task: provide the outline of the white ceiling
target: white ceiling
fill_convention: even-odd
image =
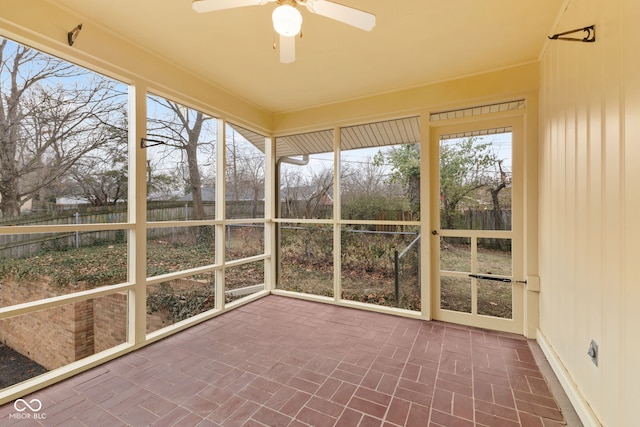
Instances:
[[[93,25],[104,27],[212,82],[218,86],[272,112],[290,111],[489,71],[537,60],[564,1],[557,0],[336,0],[342,4],[376,14],[378,25],[369,33],[311,13],[303,8],[303,37],[296,40],[296,62],[289,64],[280,64],[278,52],[272,48],[275,38],[271,22],[271,13],[277,3],[200,14],[193,11],[190,0],[49,0],[50,2],[77,13],[82,21],[84,30]]]

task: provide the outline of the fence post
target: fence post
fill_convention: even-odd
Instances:
[[[75,244],[76,248],[79,248],[79,243],[80,245],[79,238],[79,233],[77,230],[75,233]],[[75,217],[75,221],[76,225],[79,224],[79,212],[76,211],[74,215]]]
[[[399,254],[398,250],[394,250],[394,280],[395,296],[396,306],[399,307]]]

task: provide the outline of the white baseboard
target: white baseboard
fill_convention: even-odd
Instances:
[[[543,332],[537,329],[536,340],[570,401],[580,419],[585,427],[602,427],[602,424],[591,408],[584,396],[576,384]]]

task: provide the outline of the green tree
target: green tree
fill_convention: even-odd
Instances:
[[[385,153],[380,150],[374,158],[374,164],[380,165],[387,162],[391,164],[392,171],[390,179],[391,183],[399,184],[404,190],[410,204],[412,213],[416,216],[419,212],[420,206],[420,144],[405,144],[391,149]]]
[[[492,149],[492,142],[480,142],[476,136],[462,139],[442,140],[440,144],[440,176],[441,220],[443,228],[451,229],[456,227],[455,221],[459,207],[463,202],[470,206],[478,202],[470,197],[479,189],[486,186],[494,174],[494,170],[498,160]]]
[[[442,140],[440,144],[440,188],[442,219],[443,228],[455,228],[455,222],[457,215],[457,211],[462,203],[472,204],[477,202],[470,198],[476,190],[484,187],[494,179],[496,165],[498,160],[492,149],[492,142],[483,142],[474,137],[460,139]],[[386,153],[380,152],[376,155],[375,161],[381,163],[386,161],[390,163],[392,169],[391,180],[403,186],[410,201],[414,213],[418,213],[420,206],[420,144],[407,144],[392,149]]]

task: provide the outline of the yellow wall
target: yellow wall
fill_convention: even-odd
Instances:
[[[542,57],[540,107],[540,267],[541,279],[539,340],[547,344],[547,351],[570,390],[570,397],[583,401],[574,404],[585,417],[596,415],[589,421],[613,427],[638,425],[640,370],[640,276],[633,268],[640,265],[640,100],[640,35],[636,28],[640,13],[640,3],[636,0],[572,0],[558,23],[557,32],[596,24],[597,41],[593,43],[550,41]],[[596,339],[600,349],[599,366],[594,366],[586,353],[591,339]]]
[[[355,99],[308,109],[275,114],[273,120],[273,132],[284,134],[303,131],[313,128],[370,121],[378,118],[382,120],[390,117],[450,110],[523,98],[527,98],[528,104],[536,105],[537,97],[539,72],[537,63],[529,63],[493,72],[411,88],[404,90]]]

